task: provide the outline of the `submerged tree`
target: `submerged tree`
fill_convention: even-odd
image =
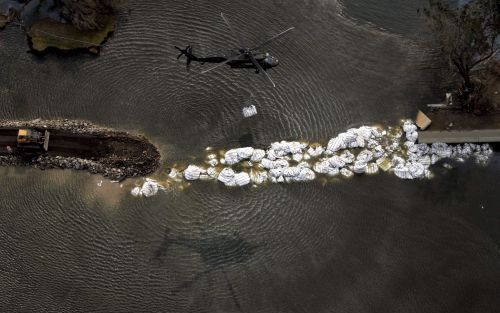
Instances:
[[[498,51],[498,40],[500,28],[499,2],[495,0],[472,0],[460,7],[450,6],[449,1],[435,0],[429,0],[429,7],[424,9],[423,12],[437,40],[443,54],[451,66],[463,78],[459,94],[467,110],[474,110],[480,94],[481,84],[472,79],[474,72],[480,64],[495,56]]]

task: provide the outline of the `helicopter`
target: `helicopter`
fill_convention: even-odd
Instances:
[[[186,56],[186,66],[189,71],[190,64],[194,61],[202,64],[207,63],[218,63],[218,64],[201,72],[203,74],[228,64],[232,68],[255,68],[255,73],[263,72],[274,88],[276,85],[266,71],[271,68],[278,66],[279,60],[268,52],[256,52],[261,49],[295,28],[293,26],[263,42],[253,48],[244,48],[246,47],[229,22],[222,12],[221,15],[222,19],[238,42],[238,43],[241,48],[233,50],[230,56],[197,57],[193,54],[193,50],[190,44],[184,50],[176,46],[175,47],[180,53],[177,57],[178,60],[181,56]]]

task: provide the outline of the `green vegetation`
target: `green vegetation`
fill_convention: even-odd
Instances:
[[[485,87],[483,82],[479,79],[478,70],[483,65],[497,54],[499,48],[496,40],[499,35],[500,27],[500,15],[497,2],[493,0],[473,0],[460,7],[449,6],[449,2],[438,0],[429,0],[429,6],[422,11],[427,20],[430,27],[444,56],[454,71],[460,75],[461,79],[458,95],[463,108],[468,111],[484,111],[491,107],[490,100],[482,96]]]

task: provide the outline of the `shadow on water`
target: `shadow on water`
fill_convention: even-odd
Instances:
[[[168,253],[172,246],[181,246],[193,250],[199,254],[207,268],[203,271],[196,274],[193,279],[182,283],[178,286],[172,289],[172,293],[175,294],[191,286],[209,273],[215,270],[221,270],[230,265],[239,264],[247,262],[260,245],[251,243],[239,236],[236,232],[231,235],[222,235],[213,237],[196,239],[171,235],[170,231],[167,227],[162,243],[154,253],[153,260],[163,263],[163,259]],[[237,307],[240,307],[239,303],[235,296],[233,288],[224,271],[223,272],[229,289]]]
[[[255,142],[252,134],[250,133],[246,133],[239,137],[239,144],[243,147],[249,146],[251,147],[255,145]]]

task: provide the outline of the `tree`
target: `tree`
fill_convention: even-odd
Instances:
[[[460,94],[467,104],[469,110],[473,110],[475,106],[470,104],[470,96],[477,93],[479,86],[473,79],[474,72],[480,64],[495,56],[499,50],[498,42],[500,23],[499,3],[495,0],[472,0],[461,6],[457,7],[441,0],[429,0],[429,6],[422,11],[427,20],[430,27],[435,36],[443,54],[451,66],[462,78],[461,90]]]
[[[110,0],[61,0],[62,4],[62,15],[71,22],[73,26],[82,31],[90,31],[99,30],[105,27],[109,20],[109,16],[113,14],[114,7],[118,1]]]

